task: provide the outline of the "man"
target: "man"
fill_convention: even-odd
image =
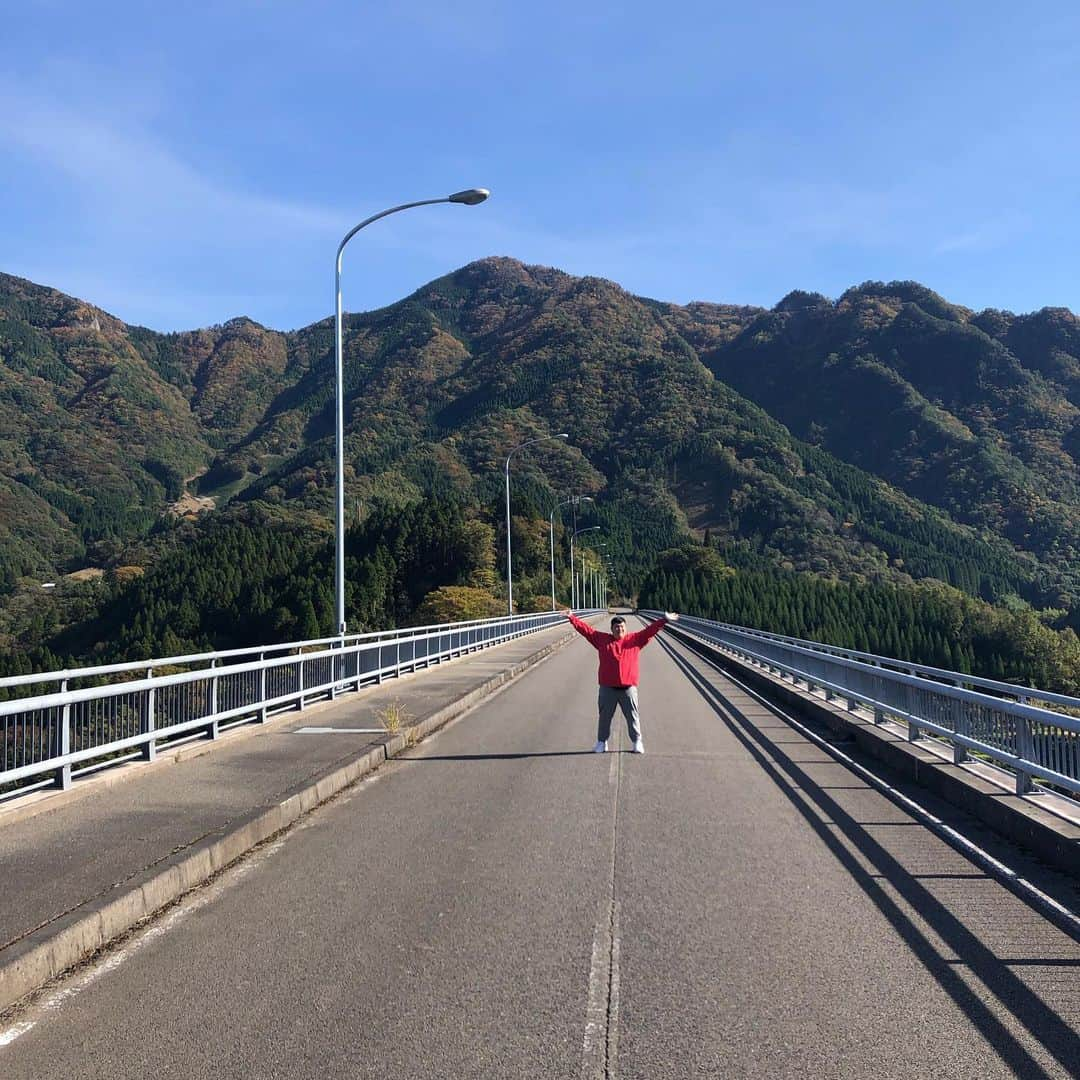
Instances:
[[[638,657],[641,650],[667,623],[677,621],[678,614],[669,612],[640,631],[627,634],[625,618],[618,614],[611,619],[611,634],[596,630],[575,616],[571,611],[564,609],[563,613],[578,632],[590,642],[599,654],[598,732],[594,753],[606,752],[613,715],[617,704],[621,708],[627,723],[629,737],[635,753],[644,753],[638,709],[637,685],[638,681]]]

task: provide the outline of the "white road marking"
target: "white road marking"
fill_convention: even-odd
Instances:
[[[589,980],[585,1030],[583,1040],[581,1080],[609,1080],[615,1076],[618,1023],[618,985],[619,940],[618,903],[610,900],[598,921],[595,929]]]
[[[151,916],[152,921],[141,930],[137,930],[130,939],[81,971],[77,971],[60,985],[30,1006],[28,1018],[0,1031],[0,1047],[8,1045],[60,1010],[64,1004],[84,991],[100,978],[119,967],[149,943],[169,931],[189,914],[209,904],[275,854],[284,845],[286,837],[282,836],[259,850],[257,854],[243,859],[225,872],[209,886],[198,889],[161,917]],[[298,824],[296,828],[305,828],[305,824]]]
[[[352,728],[330,727],[320,727],[308,726],[299,729],[295,729],[293,733],[298,734],[316,734],[339,733],[386,733],[386,728]]]
[[[4,1046],[12,1042],[22,1034],[31,1029],[34,1025],[29,1022],[25,1022],[16,1024],[9,1028],[0,1032],[0,1047]]]
[[[612,907],[611,954],[608,996],[608,1037],[606,1078],[613,1080],[617,1075],[617,1055],[619,1024],[620,949],[621,937],[619,921],[620,904],[614,900]]]

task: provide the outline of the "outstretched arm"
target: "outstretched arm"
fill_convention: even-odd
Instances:
[[[651,623],[640,631],[627,635],[624,640],[637,647],[643,647],[669,622],[678,621],[678,613],[668,612],[661,618]]]
[[[578,618],[568,609],[564,609],[562,613],[566,616],[568,620],[579,633],[584,637],[595,647],[599,647],[599,639],[602,634]]]

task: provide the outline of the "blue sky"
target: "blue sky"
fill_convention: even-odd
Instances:
[[[0,269],[73,293],[129,321],[164,330],[195,328],[243,314],[280,330],[306,325],[333,312],[333,254],[345,230],[386,206],[482,185],[494,193],[482,207],[428,206],[378,222],[352,240],[344,260],[345,309],[379,308],[472,259],[497,254],[613,279],[634,293],[682,303],[695,300],[772,305],[794,287],[838,295],[864,279],[917,279],[958,304],[1026,311],[1053,304],[1079,309],[1080,15],[1076,3],[916,2],[903,5],[776,3],[469,4],[227,0],[178,4],[23,0],[5,5],[0,24]]]

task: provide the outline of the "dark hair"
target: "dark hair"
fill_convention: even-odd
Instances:
[[[622,616],[614,616],[611,621],[611,626],[615,626],[616,624],[625,625],[626,621]]]

